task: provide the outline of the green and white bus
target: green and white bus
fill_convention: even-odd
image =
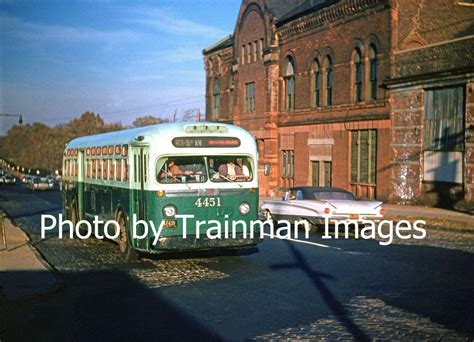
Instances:
[[[219,222],[224,228],[225,222],[242,221],[248,224],[258,219],[258,177],[257,173],[258,157],[255,138],[247,131],[234,125],[201,122],[164,124],[77,138],[67,144],[64,152],[63,169],[63,215],[75,225],[81,220],[93,221],[96,217],[102,221],[115,220],[119,223],[120,233],[117,239],[120,250],[128,260],[134,258],[138,252],[153,253],[199,249],[226,248],[233,250],[255,246],[260,240],[258,232],[251,236],[245,232],[242,225],[236,226],[233,238],[209,239],[200,225],[196,232],[196,221],[201,220]],[[157,227],[164,223],[158,242],[154,239],[151,228],[145,238],[133,238],[145,234],[143,225],[136,225],[136,234],[131,233],[132,218],[152,222]],[[193,215],[193,220],[180,219],[180,215]],[[183,227],[186,223],[186,238],[183,238]],[[233,175],[222,174],[224,169]],[[234,163],[228,170],[229,161]]]

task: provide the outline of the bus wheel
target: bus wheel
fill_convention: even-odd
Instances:
[[[120,229],[120,234],[118,238],[118,242],[120,251],[126,261],[133,261],[138,259],[138,255],[136,251],[131,247],[128,238],[126,224],[126,215],[122,212],[118,212],[118,221]]]

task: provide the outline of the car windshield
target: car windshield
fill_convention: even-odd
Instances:
[[[353,195],[351,193],[343,191],[317,191],[313,192],[313,197],[314,199],[323,200],[353,200],[355,199]]]
[[[209,178],[213,182],[247,182],[252,180],[253,174],[251,159],[245,156],[228,156],[222,155],[220,156],[190,156],[186,157],[176,156],[165,157],[158,159],[156,167],[158,171],[156,176],[159,183],[200,183],[207,182]]]

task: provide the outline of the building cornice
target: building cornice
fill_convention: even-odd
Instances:
[[[336,21],[357,13],[382,4],[387,4],[387,0],[347,0],[321,9],[294,20],[278,28],[278,35],[280,39],[286,39],[312,29],[323,26],[327,23]]]

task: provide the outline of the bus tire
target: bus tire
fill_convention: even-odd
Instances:
[[[119,211],[117,215],[117,221],[119,225],[120,229],[120,233],[117,242],[118,240],[119,249],[125,261],[133,261],[138,259],[138,254],[132,247],[129,242],[127,231],[127,217],[123,211]]]

